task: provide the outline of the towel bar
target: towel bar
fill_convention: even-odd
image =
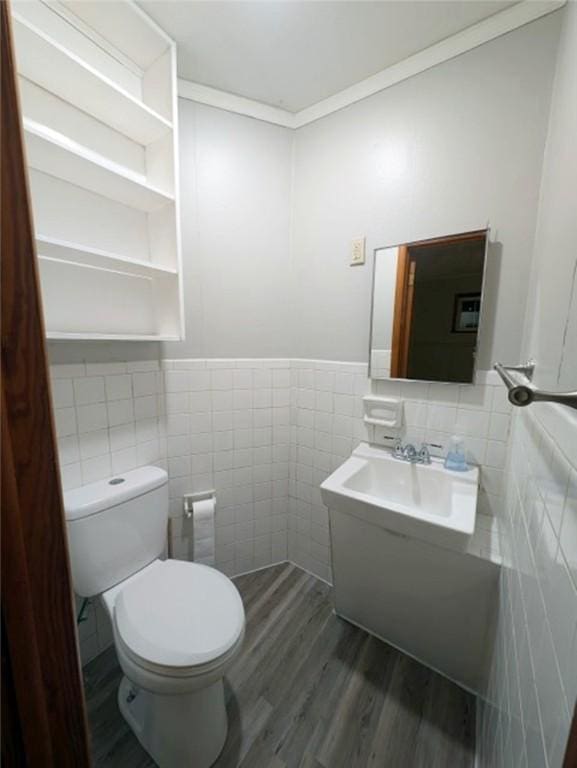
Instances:
[[[514,406],[524,407],[536,402],[551,402],[577,409],[577,391],[561,393],[556,393],[540,390],[530,384],[535,366],[532,360],[523,365],[507,365],[497,362],[494,367],[508,389],[508,399]],[[514,374],[520,374],[526,378],[529,383],[517,381]]]

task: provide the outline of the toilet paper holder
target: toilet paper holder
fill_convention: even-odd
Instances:
[[[193,515],[193,503],[216,497],[216,493],[214,489],[205,491],[194,493],[184,494],[183,499],[183,507],[184,517],[187,519],[191,519]]]

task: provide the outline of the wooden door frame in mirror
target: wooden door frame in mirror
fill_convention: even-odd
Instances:
[[[1,64],[1,93],[2,359],[1,406],[2,428],[2,673],[2,760],[4,767],[23,766],[30,768],[89,768],[88,736],[80,666],[75,633],[73,598],[48,373],[43,320],[25,160],[10,18],[10,7],[5,0],[0,3]]]
[[[393,321],[391,352],[391,378],[406,378],[407,372],[408,344],[410,332],[407,323],[409,296],[409,255],[407,245],[399,246],[397,259]]]
[[[391,349],[390,378],[407,378],[409,357],[409,351],[414,295],[414,264],[411,260],[410,256],[412,249],[425,248],[435,245],[450,245],[464,241],[479,239],[487,236],[488,231],[484,229],[412,242],[398,246],[397,265],[395,288]],[[375,288],[373,284],[373,293]]]

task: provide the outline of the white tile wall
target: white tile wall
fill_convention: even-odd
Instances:
[[[77,626],[80,651],[82,665],[86,664],[111,644],[113,640],[111,625],[105,610],[99,601],[89,601],[82,610],[82,598],[76,597],[75,604],[77,618],[82,611],[83,619]]]
[[[68,489],[152,462],[168,470],[171,521],[170,540],[172,557],[191,558],[191,525],[182,519],[182,494],[216,489],[216,564],[230,576],[289,558],[327,581],[331,581],[327,509],[322,504],[319,485],[361,440],[374,439],[362,421],[362,396],[371,390],[366,364],[289,359],[219,360],[192,359],[100,364],[54,365],[51,370],[63,485]],[[375,393],[403,397],[406,424],[401,433],[404,440],[434,442],[445,447],[455,430],[464,435],[469,460],[482,465],[481,514],[472,549],[479,556],[498,558],[498,541],[492,516],[498,515],[502,496],[502,466],[511,415],[503,390],[489,374],[482,374],[476,387],[383,381],[372,384]],[[81,648],[85,661],[111,640],[104,613],[98,620],[83,622]]]
[[[506,484],[506,500],[503,530],[508,536],[507,565],[502,571],[498,629],[487,705],[481,708],[479,740],[483,766],[494,768],[521,766],[560,768],[577,692],[577,413],[569,408],[547,404],[536,404],[515,414]],[[576,229],[574,192],[577,182],[577,157],[575,139],[577,131],[577,3],[568,3],[560,15],[562,25],[537,214],[524,347],[517,359],[536,359],[534,384],[546,391],[574,390],[577,384],[577,254],[574,247]]]
[[[182,520],[182,493],[215,489],[217,501],[216,526],[216,559],[218,568],[231,575],[285,560],[287,556],[287,524],[290,421],[289,397],[290,393],[289,360],[180,360],[163,362],[166,397],[166,427],[173,556],[188,558],[190,550],[190,531]]]
[[[63,486],[66,490],[150,463],[166,468],[169,474],[172,556],[189,559],[192,530],[182,518],[182,495],[188,492],[216,489],[216,559],[218,568],[231,575],[286,560],[290,426],[290,362],[286,360],[193,360],[57,365],[50,367]],[[81,653],[85,663],[105,647],[112,639],[105,614],[91,606],[88,619],[80,625]]]
[[[162,418],[163,408],[163,384],[159,361],[143,361],[134,363],[71,364],[51,366],[51,374],[55,421],[59,448],[63,488],[68,489],[92,482],[147,463],[152,463],[166,467],[166,452]]]
[[[292,360],[291,365],[291,427],[289,505],[289,559],[325,580],[330,581],[330,548],[327,510],[322,504],[319,485],[350,453],[355,444],[369,437],[362,419],[362,395],[369,391],[366,364],[343,363],[307,360]]]
[[[577,419],[568,417],[570,412],[560,413],[555,433],[548,432],[539,417],[546,405],[516,412],[511,443],[511,462],[508,468],[505,512],[501,528],[505,536],[506,556],[502,572],[497,637],[486,704],[481,709],[479,742],[481,749],[481,765],[493,768],[527,767],[556,768],[561,767],[573,708],[577,695],[577,445],[574,438],[577,428]]]
[[[383,396],[400,397],[403,401],[404,425],[399,434],[403,440],[419,444],[426,441],[442,447],[430,450],[433,455],[446,453],[451,436],[457,434],[463,436],[468,460],[481,466],[481,483],[478,525],[470,550],[473,554],[499,561],[500,549],[495,519],[499,516],[503,500],[503,468],[509,430],[511,408],[500,380],[491,372],[478,372],[476,386],[467,385],[367,380],[367,364],[308,360],[291,360],[291,449],[289,499],[289,559],[327,581],[331,581],[328,513],[321,500],[319,485],[349,454],[360,440],[381,441],[382,435],[374,432],[363,423],[362,396],[370,392]]]
[[[158,361],[142,361],[93,364],[72,364],[54,365],[50,367],[54,411],[63,486],[65,490],[102,479],[145,464],[153,464],[166,468],[166,443],[163,417],[164,405],[162,372]],[[85,612],[85,619],[78,626],[82,662],[86,663],[112,642],[111,627],[105,612],[98,602],[92,601]],[[82,601],[77,598],[76,607],[78,613]]]

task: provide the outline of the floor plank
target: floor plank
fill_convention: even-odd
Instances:
[[[247,627],[243,650],[225,680],[229,727],[227,741],[215,768],[437,768],[471,768],[474,764],[475,740],[475,697],[404,654],[333,615],[329,586],[291,564],[283,564],[235,578],[245,604]],[[121,675],[113,648],[107,650],[85,668],[85,688],[95,768],[153,768],[154,764],[144,752],[119,713],[116,697]]]

